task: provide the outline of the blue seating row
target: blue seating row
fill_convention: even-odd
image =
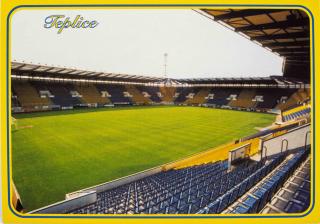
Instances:
[[[290,156],[293,158],[288,159],[275,170],[269,177],[265,179],[250,191],[241,201],[230,213],[234,213],[238,214],[245,213],[257,213],[263,209],[265,205],[269,202],[276,192],[282,187],[285,182],[305,159],[308,154],[309,150],[301,150]]]
[[[293,120],[297,118],[305,116],[309,114],[310,114],[311,110],[310,108],[308,108],[301,110],[284,116],[283,115],[283,120],[286,121]]]
[[[310,203],[310,193],[311,189],[310,178],[310,156],[294,173],[286,182],[284,185],[276,194],[262,211],[262,213],[300,213],[304,211],[309,207]]]
[[[256,184],[282,162],[284,158],[284,155],[280,155],[267,162],[262,166],[254,172],[252,173],[246,178],[228,191],[224,194],[212,202],[207,206],[199,211],[198,214],[215,214],[220,213],[226,209],[227,207],[233,203],[240,197],[244,194]]]
[[[70,212],[83,214],[90,213],[98,214],[100,213],[107,214],[194,214],[207,207],[214,202],[219,201],[219,207],[214,211],[210,205],[210,213],[219,213],[227,206],[243,194],[268,173],[279,163],[280,163],[284,157],[280,156],[269,161],[253,162],[244,162],[233,170],[228,172],[227,165],[227,161],[217,162],[194,166],[182,169],[165,171],[104,192],[98,193],[97,198],[97,202],[91,205],[80,208]]]

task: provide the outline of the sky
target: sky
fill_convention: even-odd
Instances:
[[[192,10],[161,10],[157,9],[145,10],[120,9],[114,10],[23,10],[16,12],[13,16],[11,26],[12,33],[11,40],[11,50],[12,61],[80,69],[84,70],[137,75],[164,76],[164,54],[167,53],[167,76],[171,78],[248,77],[263,77],[273,75],[282,75],[282,67],[283,59],[240,35]],[[58,35],[58,28],[44,28],[45,20],[50,15],[64,15],[72,21],[77,15],[81,15],[85,20],[97,21],[98,25],[94,28],[66,28]]]

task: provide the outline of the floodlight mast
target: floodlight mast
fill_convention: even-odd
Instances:
[[[167,80],[167,59],[168,55],[166,52],[164,55],[164,76]]]

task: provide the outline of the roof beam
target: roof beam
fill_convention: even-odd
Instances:
[[[309,24],[309,19],[307,18],[302,18],[304,19],[288,20],[279,22],[275,22],[263,24],[255,25],[251,25],[235,28],[235,31],[239,32],[248,31],[260,30],[267,29],[285,29],[291,27],[308,26]]]
[[[71,70],[68,72],[63,72],[63,74],[69,74],[76,71],[74,68],[73,70]],[[66,70],[67,70],[67,69],[66,68]]]
[[[284,53],[281,53],[281,56],[287,57],[287,56],[291,57],[289,56],[310,56],[310,53],[308,52],[288,52]]]
[[[260,10],[244,9],[246,10],[235,11],[228,13],[220,15],[214,16],[214,20],[223,20],[236,18],[241,17],[252,16],[259,15],[263,14],[276,12],[285,11],[285,10],[274,9],[266,10]],[[210,11],[209,12],[210,14]]]
[[[57,70],[52,73],[58,73],[66,69],[64,68],[59,68],[58,69],[58,70]],[[50,72],[50,71],[58,68],[53,66],[51,69],[46,71],[46,72]]]
[[[298,65],[303,64],[308,64],[311,62],[309,61],[302,61],[290,60],[286,60],[286,63],[290,64],[294,64]]]
[[[283,53],[292,52],[290,53],[295,52],[304,52],[308,53],[310,52],[309,48],[286,48],[282,49],[277,49],[273,51],[276,52],[280,54]]]
[[[84,76],[90,76],[95,74],[95,72],[89,72],[89,74],[87,70]],[[78,73],[78,75],[79,75],[79,74]]]
[[[25,66],[25,64],[21,64],[16,67],[12,69],[20,69]]]
[[[80,76],[86,73],[87,73],[87,71],[83,71],[78,73],[75,75],[79,75]],[[89,74],[90,74],[90,73],[89,72]]]
[[[295,41],[293,42],[276,42],[263,44],[263,46],[271,48],[274,47],[279,47],[296,46],[308,46],[310,45],[310,41]]]
[[[296,32],[292,33],[287,33],[279,34],[267,35],[252,37],[251,40],[261,41],[265,40],[276,39],[284,39],[301,38],[309,38],[309,33],[307,32]]]
[[[42,66],[36,66],[36,67],[29,69],[26,70],[28,71],[34,71]]]
[[[297,60],[295,61],[299,60],[306,61],[306,60],[310,60],[310,57],[308,56],[288,56],[287,55],[286,60]]]
[[[41,72],[47,72],[53,69],[52,67],[48,67],[47,69],[41,70]]]
[[[85,76],[92,77],[99,77],[105,73],[101,72],[98,72],[100,73],[94,72],[92,73],[90,73]],[[90,75],[89,76],[89,74],[90,74]]]
[[[123,75],[121,74],[113,74],[115,75],[111,77],[113,78],[122,78]]]

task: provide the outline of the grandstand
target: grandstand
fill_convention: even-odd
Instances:
[[[292,107],[304,104],[310,100],[309,84],[296,83],[288,85],[278,85],[275,80],[281,77],[269,77],[274,83],[265,88],[264,79],[255,78],[249,81],[256,83],[254,87],[247,87],[247,80],[238,79],[238,85],[243,85],[240,87],[223,87],[223,85],[215,87],[177,87],[165,86],[161,83],[156,86],[149,86],[142,83],[131,83],[129,79],[127,84],[123,85],[119,84],[105,84],[92,82],[88,81],[88,84],[77,84],[66,82],[64,83],[52,81],[48,82],[43,82],[41,78],[29,80],[19,75],[20,70],[14,70],[13,82],[12,109],[13,112],[27,112],[47,110],[51,108],[59,109],[79,107],[98,107],[124,105],[142,105],[165,104],[192,105],[220,107],[234,109],[246,109],[264,111],[272,110],[283,111]],[[14,62],[12,67],[19,66],[20,68],[33,65],[26,65]],[[213,79],[211,85],[220,85],[214,83],[218,80]],[[42,73],[38,75],[46,75]]]
[[[43,118],[50,116],[68,115],[73,109],[82,108],[79,113],[86,111],[108,111],[119,112],[119,117],[100,113],[100,119],[110,119],[108,123],[100,124],[107,126],[121,123],[115,118],[131,117],[135,109],[148,108],[193,108],[219,112],[215,120],[222,120],[221,116],[235,116],[227,112],[252,115],[241,117],[242,121],[233,118],[232,123],[225,123],[220,126],[208,120],[191,127],[200,130],[200,135],[193,133],[194,129],[188,129],[186,133],[177,128],[188,126],[184,123],[172,122],[172,114],[161,111],[158,115],[162,118],[168,116],[171,120],[156,130],[164,120],[152,120],[148,127],[148,132],[142,132],[142,140],[136,144],[130,141],[123,147],[132,148],[136,152],[123,156],[130,160],[136,160],[135,156],[142,147],[147,160],[153,160],[152,152],[162,147],[161,143],[152,142],[153,137],[164,133],[168,142],[172,138],[184,141],[180,146],[186,148],[187,141],[198,142],[207,136],[205,126],[212,125],[220,135],[213,131],[209,133],[219,140],[230,135],[226,142],[220,141],[219,145],[192,151],[197,153],[188,156],[180,152],[178,159],[168,161],[166,156],[157,153],[157,162],[135,167],[120,167],[127,172],[123,176],[103,183],[103,172],[96,176],[98,181],[89,186],[79,180],[80,187],[68,188],[64,199],[43,207],[43,201],[39,202],[36,206],[25,210],[31,214],[193,214],[201,215],[212,214],[302,213],[309,209],[311,198],[311,164],[312,160],[311,129],[312,111],[310,93],[309,47],[306,43],[309,39],[308,20],[305,13],[295,10],[221,10],[201,9],[198,13],[233,28],[235,32],[241,32],[270,50],[286,58],[284,65],[284,76],[241,78],[210,78],[176,79],[157,76],[146,76],[86,71],[81,70],[15,62],[11,62],[11,110],[14,117],[33,119],[33,115]],[[97,125],[93,131],[97,138],[88,137],[87,141],[95,141],[100,148],[96,151],[92,148],[88,149],[102,157],[120,157],[122,152],[112,149],[106,153],[100,143],[104,140],[119,145],[129,137],[115,138],[114,134],[122,135],[128,129],[125,123],[113,132],[102,133]],[[139,120],[130,127],[130,133],[139,132],[137,126],[145,124],[143,118],[150,119],[151,115],[140,111]],[[23,188],[21,182],[15,181],[15,201],[19,201],[19,211],[23,210],[24,197],[20,199],[19,189]],[[266,117],[252,118],[256,115],[275,115],[277,119],[270,123]],[[230,137],[232,127],[245,134]],[[93,117],[83,118],[76,115],[76,119],[94,123]],[[188,121],[200,119],[193,115],[186,115]],[[75,144],[65,141],[70,152]],[[65,124],[67,116],[61,116],[61,125]],[[270,29],[279,29],[279,33],[269,33]],[[76,164],[88,168],[79,159]],[[155,147],[143,148],[146,143]],[[41,121],[36,121],[42,132]],[[182,109],[176,118],[184,115]],[[246,123],[242,127],[234,123]],[[126,169],[137,171],[131,174]],[[166,149],[165,154],[174,153]],[[40,152],[31,149],[35,155]],[[90,156],[93,164],[95,158]]]
[[[269,160],[252,163],[248,162],[242,164],[230,172],[228,172],[228,162],[224,161],[189,167],[187,168],[162,172],[117,188],[107,191],[99,193],[95,203],[70,211],[70,213],[91,214],[98,214],[102,213],[109,214],[195,214],[240,213],[256,213],[265,207],[266,204],[287,179],[288,175],[293,172],[294,168],[302,164],[307,162],[308,151],[300,150],[288,156],[281,155]],[[300,195],[288,200],[297,199],[291,203],[297,204],[298,208],[294,208],[289,202],[285,209],[285,212],[302,212],[308,207],[309,203],[303,200]],[[300,190],[302,194],[306,195],[309,189],[303,185]],[[304,183],[310,184],[310,174],[308,182],[308,175]],[[241,203],[236,200],[243,195]],[[255,186],[252,190],[248,192],[253,186]]]

